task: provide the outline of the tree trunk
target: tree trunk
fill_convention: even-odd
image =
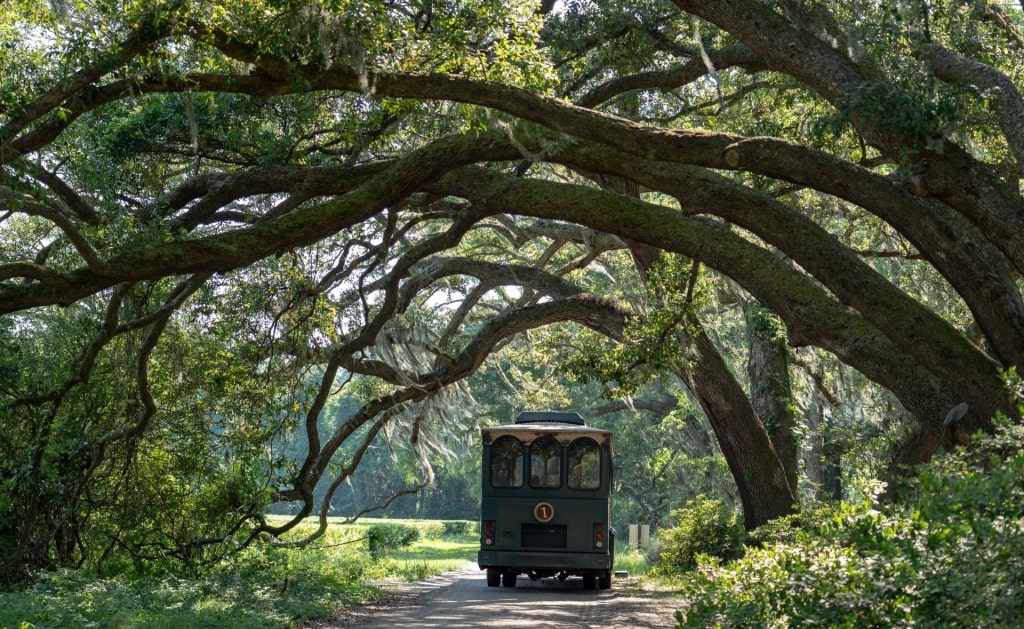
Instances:
[[[792,409],[792,396],[790,383],[788,351],[783,323],[756,302],[743,304],[747,321],[749,341],[747,370],[750,383],[750,396],[753,409],[764,425],[785,471],[787,482],[793,494],[798,495],[798,466],[799,446],[794,435],[795,421]]]
[[[753,409],[745,393],[733,377],[726,364],[699,322],[691,317],[686,321],[687,328],[695,331],[690,348],[689,364],[679,374],[697,397],[712,426],[737,486],[743,507],[745,528],[750,530],[777,518],[794,512],[797,508],[796,498],[787,481],[785,469],[764,426]]]
[[[837,444],[832,441],[830,432],[826,424],[826,429],[822,437],[822,474],[821,497],[841,501],[843,488],[842,483],[842,471],[841,462],[844,449],[842,444]]]
[[[736,484],[743,510],[745,529],[750,530],[797,510],[796,495],[786,478],[787,473],[764,426],[743,390],[695,316],[687,314],[677,334],[687,335],[688,364],[676,372],[698,400],[711,425]],[[634,241],[627,241],[641,275],[646,279],[650,268],[660,256],[660,250]]]

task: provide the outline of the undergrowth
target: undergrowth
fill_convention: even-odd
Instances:
[[[225,629],[293,627],[303,621],[329,616],[348,606],[375,597],[382,591],[373,584],[385,580],[417,580],[464,565],[479,545],[471,527],[455,526],[457,530],[470,531],[470,535],[450,536],[442,523],[404,523],[419,528],[421,539],[404,549],[390,553],[378,548],[372,557],[366,540],[371,524],[331,525],[325,536],[304,550],[277,549],[264,545],[254,546],[198,578],[175,575],[139,575],[129,572],[101,579],[85,570],[50,573],[26,588],[15,592],[0,592],[0,629],[97,628],[107,629],[200,627]]]
[[[688,606],[676,613],[677,629],[701,627],[822,627],[835,628],[944,627],[997,628],[1018,626],[1024,616],[1024,500],[1024,426],[1002,424],[994,436],[980,437],[970,450],[942,454],[921,470],[912,494],[896,504],[878,502],[879,487],[860,501],[819,508],[754,534],[760,544],[746,546],[742,557],[734,560],[695,553],[695,570],[677,573]]]

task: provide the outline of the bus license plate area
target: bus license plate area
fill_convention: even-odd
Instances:
[[[522,547],[547,548],[567,548],[567,530],[565,524],[557,525],[545,524],[523,523],[521,531]]]

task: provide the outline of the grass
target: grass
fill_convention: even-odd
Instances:
[[[376,562],[390,574],[406,581],[418,581],[443,572],[460,568],[469,560],[474,559],[479,545],[479,538],[474,534],[467,539],[466,537],[433,539],[422,540],[409,549],[394,552],[391,556]]]
[[[617,571],[627,571],[630,577],[641,577],[647,575],[651,568],[644,551],[629,549],[625,549],[624,545],[621,546],[617,545],[616,552],[614,569]]]
[[[249,549],[199,578],[186,578],[171,574],[141,575],[128,572],[102,580],[84,570],[49,573],[25,590],[0,593],[0,629],[97,628],[105,629],[202,627],[213,629],[256,628],[288,628],[307,620],[324,617],[383,593],[370,583],[385,580],[419,580],[463,565],[474,556],[478,543],[476,534],[422,539],[406,550],[392,552],[376,560],[369,555],[363,538],[373,520],[354,525],[332,524],[325,536],[305,550],[283,550],[261,545]],[[419,527],[424,523],[405,522]]]

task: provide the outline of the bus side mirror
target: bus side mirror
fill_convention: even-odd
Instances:
[[[612,491],[617,492],[621,490],[622,482],[623,470],[621,466],[616,466],[613,468]]]

